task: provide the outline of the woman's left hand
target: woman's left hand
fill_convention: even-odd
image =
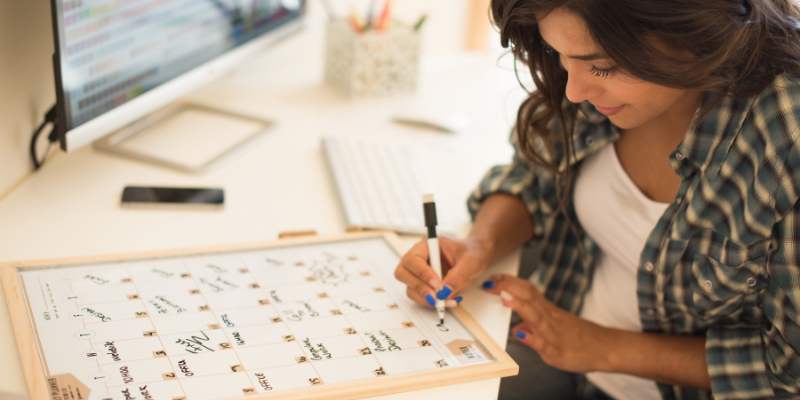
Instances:
[[[500,295],[504,304],[510,307],[520,315],[524,322],[513,328],[511,334],[516,338],[538,352],[544,362],[551,366],[565,371],[579,373],[605,370],[613,339],[610,330],[583,319],[560,308],[546,299],[529,281],[511,275],[494,275],[483,285],[484,289],[492,293]]]

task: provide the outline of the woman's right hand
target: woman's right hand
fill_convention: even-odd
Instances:
[[[408,297],[421,305],[435,307],[435,299],[446,300],[446,306],[451,307],[460,302],[461,297],[456,294],[467,289],[488,268],[489,252],[484,244],[475,239],[457,239],[439,236],[439,243],[442,265],[443,281],[439,278],[430,266],[427,239],[423,239],[412,247],[402,258],[395,272],[395,278],[406,284]]]

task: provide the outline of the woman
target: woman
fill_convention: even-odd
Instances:
[[[521,393],[524,398],[573,398],[577,381],[588,379],[582,390],[595,398],[646,399],[767,399],[800,397],[800,152],[800,7],[791,0],[492,0],[491,13],[504,45],[529,69],[537,88],[521,106],[512,142],[517,150],[511,165],[492,168],[468,201],[475,223],[467,240],[442,239],[442,259],[449,269],[441,282],[428,266],[424,240],[405,254],[394,275],[408,286],[408,296],[423,305],[431,305],[434,297],[453,300],[493,263],[528,240],[542,245],[541,259],[529,280],[496,274],[482,286],[497,295],[523,319],[513,330],[508,352],[521,364],[520,377],[501,383],[501,398]]]

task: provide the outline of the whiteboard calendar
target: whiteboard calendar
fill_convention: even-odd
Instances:
[[[368,234],[328,240],[281,241],[262,246],[175,254],[50,265],[5,267],[3,279],[18,286],[27,320],[13,323],[27,325],[35,342],[36,358],[31,362],[40,364],[44,381],[43,398],[103,400],[163,399],[170,400],[210,400],[252,396],[268,398],[291,397],[374,396],[376,389],[393,392],[513,374],[516,366],[463,311],[449,312],[444,325],[439,324],[435,311],[414,304],[397,290],[392,274],[400,258],[387,235]]]

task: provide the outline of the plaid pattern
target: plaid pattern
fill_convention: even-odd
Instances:
[[[711,399],[765,399],[800,398],[800,202],[800,144],[800,77],[781,75],[756,97],[747,99],[727,98],[700,122],[695,118],[677,150],[670,155],[671,164],[682,181],[676,196],[648,237],[638,265],[637,290],[641,322],[645,332],[706,336],[706,355],[713,392],[658,384],[664,399]],[[485,197],[498,192],[517,196],[524,201],[532,218],[535,240],[544,244],[540,264],[530,279],[554,304],[577,314],[590,283],[598,249],[590,237],[582,233],[571,200],[565,214],[554,215],[564,186],[557,175],[522,159],[512,134],[515,155],[510,165],[493,167],[467,201],[473,218]],[[575,150],[572,176],[585,156],[618,139],[619,131],[588,103],[582,104],[587,115],[580,117],[574,136]]]

